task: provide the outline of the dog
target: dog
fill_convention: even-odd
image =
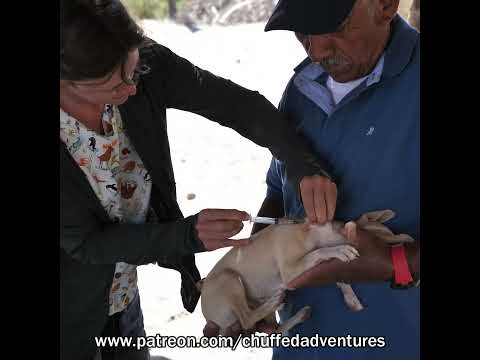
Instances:
[[[233,248],[221,258],[207,276],[197,284],[201,294],[201,304],[202,312],[206,320],[215,322],[220,328],[219,335],[226,335],[229,327],[238,321],[244,330],[252,330],[258,321],[264,320],[274,328],[276,333],[283,333],[309,318],[312,309],[308,305],[299,310],[295,315],[280,325],[276,323],[275,313],[283,304],[285,290],[291,290],[286,285],[311,268],[324,261],[335,258],[345,262],[353,260],[359,256],[358,251],[347,240],[348,232],[355,231],[357,225],[368,231],[372,231],[386,242],[393,243],[414,241],[406,234],[394,235],[383,223],[394,217],[393,210],[383,210],[364,214],[358,220],[345,223],[337,221],[329,222],[324,225],[302,224],[278,225],[270,225],[250,237],[251,242],[247,245]],[[348,307],[354,311],[361,311],[363,307],[349,284],[337,283]]]

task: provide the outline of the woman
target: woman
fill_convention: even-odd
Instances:
[[[284,117],[262,96],[196,67],[164,47],[146,38],[118,0],[100,1],[61,1],[60,101],[61,225],[60,253],[61,265],[61,352],[64,359],[121,359],[148,359],[148,349],[97,348],[94,337],[99,336],[140,336],[145,335],[136,279],[136,265],[152,263],[177,270],[181,273],[182,283],[181,293],[184,307],[192,313],[200,296],[194,284],[200,279],[193,253],[246,243],[228,239],[240,231],[249,214],[239,210],[207,209],[184,219],[176,201],[175,186],[166,128],[166,108],[173,108],[190,111],[229,127],[262,146],[267,146],[276,157],[286,162],[292,186],[301,188],[303,201],[311,206],[325,205],[325,186],[334,190],[334,184],[324,179],[320,186],[318,180],[324,172],[303,141],[296,136]],[[304,196],[305,185],[310,194]]]

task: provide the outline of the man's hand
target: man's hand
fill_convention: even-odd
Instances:
[[[337,259],[327,261],[316,266],[298,277],[288,284],[289,288],[297,288],[323,285],[338,282],[344,282],[348,283],[363,282],[385,281],[391,279],[393,274],[393,268],[390,255],[390,246],[382,239],[371,232],[360,228],[355,223],[351,222],[345,226],[343,231],[350,244],[357,248],[360,254],[358,258],[348,263],[345,263]]]
[[[333,219],[335,211],[337,198],[337,189],[336,184],[326,177],[318,175],[312,176],[304,176],[300,182],[300,189],[301,197],[307,217],[310,223],[314,223],[323,224]]]
[[[242,221],[246,221],[249,220],[249,216],[246,212],[233,209],[203,209],[198,215],[195,227],[198,233],[198,237],[202,242],[206,249],[210,251],[225,247],[245,245],[249,243],[248,239],[235,240],[229,239],[239,233],[243,227]]]

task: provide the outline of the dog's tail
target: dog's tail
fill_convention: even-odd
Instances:
[[[201,292],[204,280],[206,279],[204,278],[200,280],[196,283],[197,290],[200,292]]]

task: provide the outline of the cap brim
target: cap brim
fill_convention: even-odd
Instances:
[[[305,34],[323,34],[335,32],[348,16],[352,9],[356,0],[331,0],[327,1],[323,0],[308,1],[296,0],[285,1],[280,0],[273,12],[266,25],[264,31],[281,30],[293,31]],[[335,5],[331,4],[335,1]]]

